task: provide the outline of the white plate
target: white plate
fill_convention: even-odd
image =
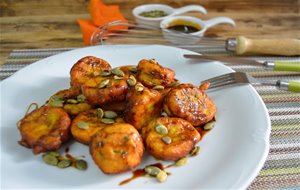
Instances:
[[[154,58],[162,65],[173,69],[176,73],[176,77],[182,82],[198,85],[201,80],[221,74],[231,72],[231,69],[218,62],[195,64],[181,56],[185,53],[191,53],[190,51],[169,47],[153,45],[151,46],[98,46],[79,49],[53,56],[37,62],[19,71],[9,78],[1,82],[1,188],[43,188],[115,189],[119,188],[168,189],[201,189],[205,188],[224,189],[246,188],[256,176],[263,165],[269,149],[270,120],[265,105],[253,87],[249,85],[234,87],[209,93],[217,105],[218,111],[218,118],[214,129],[200,142],[201,152],[197,157],[190,158],[188,164],[183,167],[173,167],[166,170],[172,174],[165,183],[161,184],[152,178],[139,178],[123,186],[119,186],[120,182],[132,176],[131,172],[118,175],[105,175],[95,166],[88,152],[88,147],[75,142],[70,144],[70,153],[75,156],[84,155],[89,164],[88,171],[79,171],[73,168],[61,169],[44,164],[40,155],[34,156],[31,151],[17,144],[20,136],[16,126],[17,121],[22,118],[29,103],[36,102],[41,105],[54,93],[69,86],[69,71],[73,64],[82,57],[90,55],[100,57],[106,60],[113,66],[137,64],[140,59],[147,59]],[[146,165],[158,162],[149,155],[145,155],[142,162],[137,168],[142,168]]]

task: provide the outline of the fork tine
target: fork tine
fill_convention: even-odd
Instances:
[[[248,78],[246,74],[242,72],[237,72],[233,73],[230,73],[222,75],[215,77],[202,81],[202,83],[207,82],[211,83],[210,84],[210,89],[215,88],[221,87],[234,84],[249,83],[249,82]]]

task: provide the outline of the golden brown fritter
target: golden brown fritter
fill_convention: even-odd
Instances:
[[[111,70],[111,68],[110,64],[106,61],[102,59],[92,56],[87,56],[77,61],[77,63],[73,65],[70,72],[71,78],[71,86],[76,89],[80,89],[81,85],[85,83],[85,81],[100,75],[102,71],[107,70]]]
[[[194,126],[198,126],[212,120],[216,113],[216,107],[213,101],[205,93],[195,86],[191,84],[181,84],[171,89],[171,90],[166,96],[164,100],[164,104],[163,106],[164,110],[169,116],[173,116],[182,118],[188,121]]]
[[[74,118],[71,125],[71,133],[76,141],[80,142],[84,144],[89,144],[93,135],[99,130],[104,127],[105,127],[112,124],[106,124],[101,121],[102,118],[101,118],[97,112],[97,109],[93,109],[81,113]],[[123,122],[123,118],[116,118],[115,122]]]
[[[128,85],[125,79],[116,79],[112,76],[107,76],[109,77],[99,77],[85,82],[85,83],[82,87],[82,92],[85,96],[88,103],[92,105],[100,106],[114,102],[124,101],[126,96],[126,93],[128,89]]]
[[[90,152],[95,163],[104,173],[109,174],[115,174],[123,172],[128,171],[134,168],[141,162],[144,151],[143,141],[138,132],[132,125],[125,123],[115,123],[115,124],[105,127],[98,131],[93,137],[90,144]]]
[[[129,88],[126,98],[127,105],[124,113],[124,117],[125,121],[131,124],[137,129],[139,130],[149,122],[153,119],[160,117],[162,108],[162,98],[161,94],[157,91],[152,89],[149,89],[141,84],[142,83],[137,83],[136,86]]]
[[[150,88],[152,88],[157,85],[167,86],[167,85],[171,84],[174,80],[175,72],[172,70],[168,68],[164,67],[160,65],[153,59],[147,60],[144,59],[139,62],[137,69],[138,69],[137,76],[138,81],[139,81],[144,85]]]
[[[176,160],[185,156],[190,152],[196,143],[200,141],[200,135],[194,127],[187,121],[180,118],[174,118],[162,117],[155,120],[152,120],[146,127],[142,129],[142,135],[147,149],[151,155],[158,159],[165,160]]]
[[[103,108],[105,110],[110,110],[118,112],[123,112],[126,108],[126,103],[127,105],[126,101],[121,101],[119,102],[114,102],[103,105],[100,107]]]
[[[30,113],[25,116],[20,122],[19,128],[22,139],[19,144],[28,148],[32,148],[34,154],[55,150],[58,150],[62,145],[65,142],[69,139],[70,135],[70,128],[71,120],[69,116],[63,109],[45,106],[40,107],[42,108],[37,109]]]
[[[63,108],[66,112],[72,116],[74,116],[84,111],[92,109],[94,107],[91,105],[86,103],[85,98],[84,96],[79,93],[80,92],[73,88],[68,89],[62,90],[50,97],[50,98],[47,102],[47,106],[54,107],[59,107]]]

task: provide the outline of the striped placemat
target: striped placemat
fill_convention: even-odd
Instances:
[[[248,188],[249,189],[300,189],[300,93],[296,93],[278,90],[274,87],[261,85],[259,86],[255,86],[255,88],[262,98],[266,105],[270,115],[272,127],[270,141],[270,151],[266,161],[262,169],[259,174]],[[36,49],[16,50],[12,51],[4,65],[0,67],[0,80],[8,77],[20,69],[34,62],[49,56],[74,49],[75,48],[58,48],[56,49]],[[284,80],[300,80],[300,72],[285,72],[264,70],[262,67],[249,65],[233,65],[227,64],[233,69],[237,71],[246,72],[257,78],[264,80],[275,81],[279,79]],[[300,57],[294,57],[290,58],[284,57],[251,57],[254,59],[262,61],[269,60],[300,61]]]

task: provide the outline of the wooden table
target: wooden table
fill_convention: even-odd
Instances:
[[[12,1],[6,0],[1,0],[0,7],[0,31],[1,35],[0,66],[4,63],[7,56],[14,49],[45,48],[72,47],[82,47],[84,46],[79,27],[76,21],[79,18],[90,19],[89,10],[89,1],[85,0],[45,0],[41,1],[37,0],[16,0]],[[227,16],[233,18],[238,25],[234,28],[229,27],[231,26],[222,25],[212,28],[207,31],[207,36],[220,37],[230,37],[238,35],[244,35],[250,37],[273,37],[277,38],[282,37],[300,38],[300,0],[245,0],[247,1],[239,0],[201,0],[201,5],[207,8],[209,14],[205,15],[193,14],[206,20],[216,16]],[[118,4],[126,18],[132,19],[131,11],[135,6],[149,2],[146,0],[102,0],[107,4]],[[199,0],[152,0],[151,3],[165,3],[174,7],[178,7],[189,4],[198,4]]]

